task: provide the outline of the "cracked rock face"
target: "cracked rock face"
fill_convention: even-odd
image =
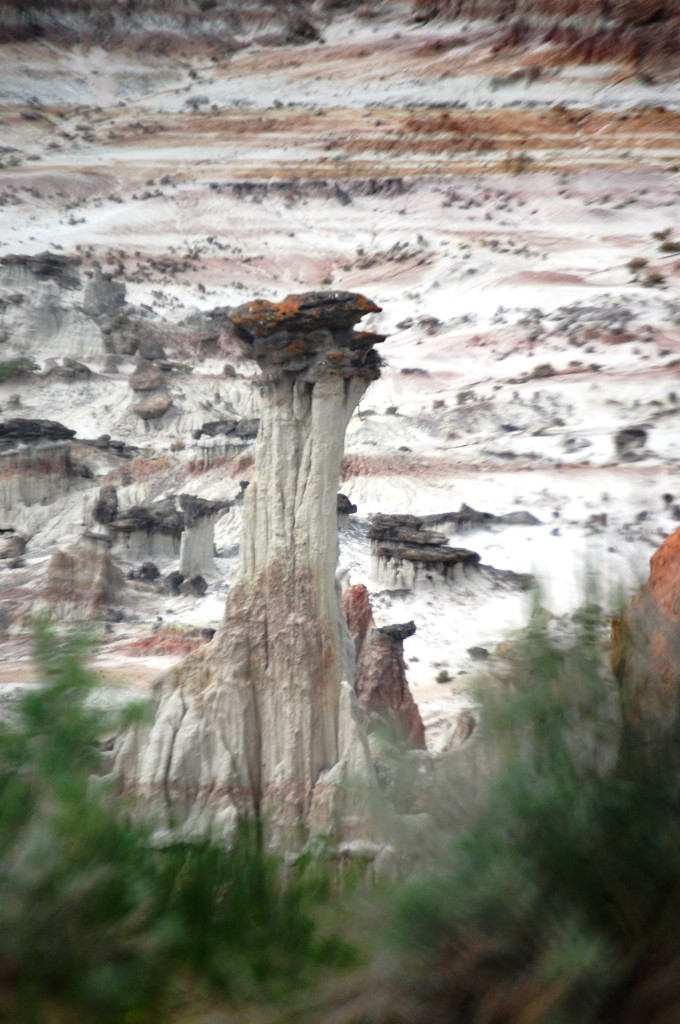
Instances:
[[[171,821],[188,830],[210,826],[228,832],[242,815],[263,814],[274,838],[284,842],[304,836],[310,828],[348,837],[354,828],[343,802],[343,783],[349,774],[372,782],[369,754],[353,702],[354,649],[339,608],[335,577],[337,557],[337,486],[348,420],[370,381],[379,376],[379,360],[372,346],[383,337],[353,330],[360,318],[380,309],[364,296],[343,292],[315,292],[289,296],[280,303],[250,302],[230,314],[243,351],[261,367],[261,419],[256,452],[256,478],[246,492],[240,569],[230,588],[224,615],[214,641],[156,680],[156,716],[152,725],[125,734],[115,764],[124,784],[156,812],[160,824]]]

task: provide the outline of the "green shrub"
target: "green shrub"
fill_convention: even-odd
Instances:
[[[651,774],[634,763],[617,763],[616,692],[602,659],[593,616],[585,615],[575,645],[566,651],[553,644],[538,623],[531,628],[517,658],[518,683],[514,695],[486,693],[485,715],[491,748],[501,761],[496,776],[481,799],[470,824],[455,839],[441,868],[403,886],[391,924],[402,954],[397,966],[397,1011],[391,1020],[416,1024],[454,1022],[497,1024],[632,1024],[680,1020],[680,935],[676,927],[680,886],[680,780],[662,772]]]
[[[16,716],[0,725],[0,1020],[5,1024],[93,1024],[158,1024],[169,1019],[174,1004],[210,993],[223,1000],[272,999],[308,981],[322,964],[345,965],[352,951],[344,943],[320,933],[315,910],[330,894],[323,862],[302,857],[292,869],[265,850],[258,824],[245,824],[230,850],[207,839],[157,846],[146,827],[129,819],[111,787],[98,778],[100,717],[83,702],[94,681],[83,665],[88,643],[77,635],[58,639],[42,625],[37,632],[36,656],[45,685],[24,696]]]
[[[552,364],[548,363],[537,364],[530,373],[530,378],[535,379],[554,376],[556,372]]]
[[[33,372],[39,369],[38,364],[31,358],[22,356],[3,361],[0,361],[0,382],[7,380]]]

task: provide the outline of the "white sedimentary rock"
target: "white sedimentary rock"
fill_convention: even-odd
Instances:
[[[192,577],[196,575],[209,575],[215,573],[214,554],[214,530],[217,519],[229,506],[229,502],[213,502],[200,499],[188,494],[182,494],[179,499],[184,519],[184,528],[181,535],[179,563],[179,571],[186,577]]]
[[[372,780],[369,753],[354,711],[352,646],[340,613],[335,579],[337,555],[337,486],[347,423],[363,391],[380,372],[373,346],[382,337],[352,331],[360,317],[379,308],[363,297],[347,293],[311,293],[274,303],[252,302],[231,314],[245,352],[262,366],[261,423],[256,448],[256,477],[245,494],[240,569],[229,593],[222,622],[212,642],[157,679],[155,720],[149,728],[133,730],[123,738],[115,763],[125,785],[153,807],[158,819],[188,828],[211,826],[228,830],[241,815],[261,814],[278,841],[293,842],[312,829],[352,838],[357,829],[357,807],[347,810],[345,784],[349,774]]]
[[[53,553],[48,566],[45,590],[38,603],[37,610],[46,610],[54,619],[75,620],[87,620],[101,618],[106,609],[119,598],[124,585],[122,572],[112,563],[109,551],[110,543],[106,534],[86,533],[79,542],[63,550],[57,549]]]

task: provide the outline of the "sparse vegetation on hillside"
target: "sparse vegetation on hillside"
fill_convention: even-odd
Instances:
[[[1,382],[39,370],[39,366],[32,358],[20,356],[4,361],[0,361],[0,382]]]

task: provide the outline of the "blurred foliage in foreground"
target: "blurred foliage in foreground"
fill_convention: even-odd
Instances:
[[[552,642],[537,618],[517,651],[518,679],[512,693],[488,694],[484,701],[489,743],[499,757],[498,769],[469,825],[455,838],[443,865],[403,888],[391,923],[399,954],[395,1021],[424,1024],[676,1024],[680,1019],[680,788],[677,776],[647,767],[633,755],[623,761],[618,749],[617,697],[593,619],[584,615],[575,641],[566,649]]]
[[[81,635],[59,639],[43,625],[36,634],[36,656],[46,686],[28,692],[15,715],[0,726],[0,1020],[13,1024],[159,1024],[183,1003],[218,996],[231,1004],[254,999],[265,1002],[305,983],[321,966],[347,963],[351,950],[344,942],[323,936],[316,923],[316,911],[328,898],[328,877],[321,864],[302,857],[292,868],[264,850],[257,826],[245,827],[230,851],[206,840],[155,847],[147,830],[121,813],[121,805],[97,776],[101,714],[88,709],[85,699],[94,681],[84,666],[88,643]]]
[[[463,821],[438,817],[437,830],[451,833],[444,856],[424,857],[406,876],[359,890],[361,898],[351,905],[323,859],[299,859],[292,868],[264,850],[258,827],[246,827],[229,852],[206,840],[156,847],[144,827],[130,822],[104,783],[97,780],[99,719],[82,700],[92,683],[84,666],[84,641],[74,636],[59,641],[43,628],[36,639],[46,687],[26,696],[16,720],[0,729],[0,1021],[27,1024],[132,1024],[256,1022],[260,1024],[673,1024],[680,1020],[680,784],[676,776],[619,753],[619,704],[594,618],[584,613],[575,642],[555,644],[536,620],[515,650],[516,682],[513,686],[484,684],[483,703],[487,775]],[[350,943],[327,935],[319,922],[337,921],[337,907],[347,908],[343,928],[365,955],[354,963]],[[446,804],[461,783],[461,760],[452,753],[437,799]],[[353,965],[343,976],[327,969]]]

